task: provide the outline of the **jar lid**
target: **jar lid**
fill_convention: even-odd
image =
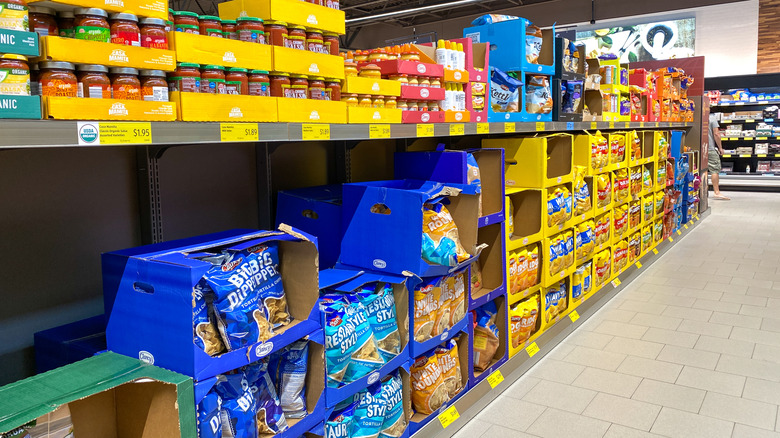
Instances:
[[[289,73],[281,72],[273,72],[273,71],[269,73],[271,74],[269,75],[274,76],[290,76],[290,74]]]
[[[196,63],[179,63],[178,62],[177,67],[194,68],[200,68],[200,65]]]
[[[256,22],[263,23],[263,19],[256,17],[238,17],[236,21],[238,22],[247,21],[252,22]]]
[[[138,18],[136,15],[129,13],[116,13],[110,15],[110,19],[113,20],[120,20],[133,21],[138,22]]]
[[[139,70],[139,76],[156,77],[166,77],[166,73],[164,71],[160,70],[147,70],[143,69],[145,70]]]
[[[163,19],[150,17],[140,18],[140,24],[145,25],[158,25],[163,26],[167,23]]]
[[[69,62],[55,61],[44,61],[39,63],[39,67],[42,69],[60,69],[75,70],[75,65]]]
[[[248,71],[248,69],[244,68],[238,68],[234,67],[228,69],[228,72],[234,72],[247,73]]]
[[[265,23],[268,25],[275,25],[287,27],[287,22],[281,21],[270,20],[266,20]]]
[[[294,78],[300,78],[307,79],[308,81],[308,76],[300,74],[291,74],[290,76]]]
[[[268,71],[260,70],[252,70],[248,73],[253,74],[261,74],[268,75],[269,73]]]
[[[361,69],[361,71],[369,70],[370,71],[381,71],[381,67],[378,66],[374,64],[370,64],[363,66]]]
[[[108,17],[108,14],[105,10],[97,8],[78,8],[73,12],[77,15],[87,15],[98,16],[106,18]]]
[[[226,24],[236,24],[237,21],[235,20],[223,20],[225,19],[221,20],[223,25]]]
[[[307,28],[307,33],[318,33],[322,34],[323,32],[321,30],[317,29],[309,28],[308,30]]]
[[[182,16],[198,18],[198,14],[194,12],[186,11],[174,11],[173,13],[174,17],[178,16]]]
[[[311,80],[322,81],[326,80],[325,79],[324,77],[310,77]]]
[[[65,19],[75,18],[75,16],[73,12],[71,11],[60,11],[57,13],[60,18],[67,18]]]
[[[52,15],[56,15],[56,11],[54,9],[46,7],[38,6],[28,6],[28,11],[32,13],[36,13]]]
[[[305,30],[306,28],[305,26],[293,25],[292,26],[288,26],[288,29]]]
[[[7,59],[20,61],[27,62],[28,60],[26,56],[14,54],[3,54],[0,58],[1,59]]]
[[[205,65],[201,67],[204,70],[225,70],[225,67],[216,65]]]
[[[330,32],[324,32],[323,35],[326,36],[333,36],[337,37],[340,36],[336,33]]]
[[[85,65],[80,65],[77,67],[77,71],[89,72],[108,73],[109,69],[106,67],[102,65],[89,65],[83,64]]]
[[[384,96],[380,95],[375,95],[374,94],[373,99],[384,99]]]
[[[138,69],[126,67],[113,67],[111,68],[110,69],[110,73],[113,74],[123,74],[134,75],[138,75]]]
[[[202,20],[216,21],[221,22],[221,20],[218,16],[208,15],[201,15],[198,17],[201,21]]]

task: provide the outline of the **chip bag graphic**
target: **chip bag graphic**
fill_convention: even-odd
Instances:
[[[629,177],[627,169],[620,169],[614,173],[614,194],[615,202],[618,203],[625,201],[629,196]]]
[[[610,137],[610,164],[619,163],[623,162],[625,157],[626,139],[625,135],[619,134],[611,134]]]
[[[423,235],[422,258],[430,263],[446,266],[455,266],[460,263],[467,260],[470,256],[461,244],[455,222],[448,210],[443,204],[424,204],[422,231]]]
[[[597,193],[597,205],[599,208],[603,208],[609,205],[612,199],[612,188],[609,174],[601,174],[596,177]]]
[[[535,295],[521,302],[510,308],[509,312],[510,324],[510,334],[513,348],[518,348],[526,343],[531,336],[537,331],[537,323],[540,305],[540,298],[538,294]]]
[[[585,179],[585,168],[581,166],[574,166],[574,193],[575,205],[574,214],[579,215],[591,210],[592,206],[591,201],[590,191]]]

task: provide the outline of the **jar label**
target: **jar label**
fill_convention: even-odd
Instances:
[[[115,85],[112,87],[113,91],[113,98],[121,100],[142,100],[141,91],[139,87],[132,85]]]
[[[265,35],[264,31],[260,30],[248,29],[243,29],[238,32],[238,40],[242,41],[262,44],[266,44]]]
[[[52,79],[41,83],[41,94],[44,96],[76,97],[77,97],[77,85],[76,81],[71,82],[60,79]]]
[[[163,49],[166,50],[168,49],[168,41],[167,36],[155,36],[147,35],[142,37],[141,44],[142,47],[149,48]]]
[[[327,97],[327,93],[325,89],[326,88],[314,87],[309,87],[308,91],[309,93],[309,99],[316,100],[329,100]]]
[[[75,31],[75,38],[77,39],[93,41],[105,42],[109,42],[111,37],[110,33],[110,29],[101,27],[91,26],[76,26]]]
[[[301,99],[306,99],[307,97],[308,86],[304,85],[292,85],[290,90],[292,95],[290,97]]]
[[[223,34],[221,30],[220,29],[208,28],[210,29],[206,29],[204,35],[207,36],[223,38]]]
[[[67,29],[60,29],[59,31],[59,35],[60,37],[69,38],[75,38],[75,28],[71,28]]]
[[[30,85],[30,76],[27,70],[12,68],[0,68],[0,95],[23,95],[27,96],[31,94]]]
[[[28,31],[28,9],[26,6],[10,3],[0,2],[0,28],[5,29],[24,31]]]
[[[139,47],[141,46],[141,42],[140,33],[129,31],[117,31],[111,33],[111,38],[110,42],[116,44]]]
[[[201,91],[201,82],[199,78],[193,77],[169,77],[169,91],[192,92],[196,92],[196,93]]]
[[[248,89],[249,95],[254,96],[270,96],[270,83],[250,82]]]
[[[226,83],[224,79],[211,79],[205,78],[201,80],[201,92],[205,93],[216,94],[227,94]]]
[[[145,101],[169,102],[168,87],[154,86],[152,87],[146,86],[142,88],[143,100]]]
[[[238,95],[242,94],[241,92],[242,86],[242,82],[240,81],[226,81],[226,94]]]
[[[198,35],[200,34],[199,29],[199,27],[194,25],[185,25],[179,24],[175,25],[175,32],[181,32],[193,34]]]
[[[77,97],[84,98],[84,97],[91,98],[99,99],[104,98],[111,98],[111,91],[109,85],[97,84],[93,84],[86,87],[86,94],[85,91],[84,82],[79,82],[78,84]]]
[[[321,40],[307,40],[306,43],[306,50],[316,53],[325,53],[324,48],[324,46]]]
[[[288,36],[286,43],[286,47],[301,50],[305,50],[305,37],[301,36]]]

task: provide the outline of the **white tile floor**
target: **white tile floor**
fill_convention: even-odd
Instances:
[[[710,200],[712,214],[590,319],[456,434],[456,438],[544,437],[771,437],[780,438],[780,279],[780,193],[729,193],[731,201]]]

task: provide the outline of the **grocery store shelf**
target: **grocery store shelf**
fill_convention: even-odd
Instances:
[[[407,139],[425,137],[448,137],[462,135],[502,134],[617,129],[643,129],[670,128],[689,129],[693,124],[676,122],[532,122],[528,123],[445,123],[432,124],[434,133],[420,129],[414,124],[371,125],[367,124],[328,125],[328,137],[304,135],[303,123],[253,123],[258,129],[257,142],[273,142],[315,140],[365,140],[385,138],[394,139]],[[78,147],[78,121],[37,120],[0,120],[0,149],[40,147]],[[122,145],[152,144],[161,146],[221,143],[221,126],[236,123],[196,122],[148,122],[151,128],[151,143],[139,140],[127,142]],[[133,122],[113,122],[106,121],[89,123],[120,125]],[[389,127],[389,131],[377,130],[377,126]]]
[[[762,101],[753,102],[737,101],[731,101],[721,102],[712,106],[722,107],[739,106],[754,106],[763,105],[780,104],[780,100],[766,100]]]
[[[772,118],[766,118],[764,119],[760,118],[757,119],[742,119],[720,120],[719,123],[722,124],[733,124],[731,123],[737,124],[754,123],[758,122],[771,123],[777,120]]]
[[[698,226],[699,222],[710,214],[710,209],[701,214],[699,220],[692,221],[687,229],[681,227],[679,236],[676,232],[671,239],[667,239],[656,245],[657,255],[652,250],[640,259],[642,265],[632,264],[617,277],[620,281],[614,281],[605,285],[589,299],[577,306],[578,319],[564,318],[540,335],[535,342],[540,350],[531,357],[524,350],[511,358],[498,369],[505,379],[494,387],[490,386],[493,379],[485,379],[473,387],[453,404],[460,416],[445,429],[436,418],[415,434],[412,438],[432,438],[451,437],[469,421],[553,349],[578,327],[590,318],[628,284],[632,281],[670,249],[678,239],[684,237]],[[447,405],[441,411],[448,410],[451,406]]]
[[[749,174],[741,172],[724,172],[720,174],[719,186],[722,188],[760,188],[775,189],[780,188],[780,176],[772,173],[762,173],[764,174],[753,173]],[[709,182],[711,186],[711,178]]]
[[[780,159],[780,154],[723,154],[720,158],[724,159],[752,158],[773,159]]]
[[[724,141],[767,141],[771,139],[780,138],[780,134],[776,135],[769,136],[747,137],[722,137],[721,140]]]

